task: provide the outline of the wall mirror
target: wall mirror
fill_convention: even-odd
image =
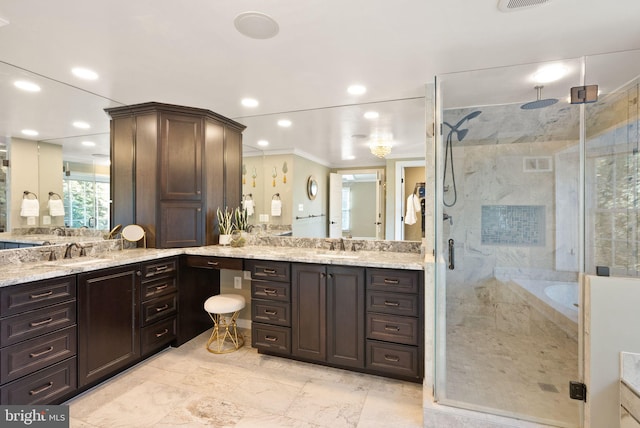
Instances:
[[[387,211],[382,214],[386,223],[384,239],[403,239],[394,232],[398,216],[393,207],[403,203],[394,183],[396,164],[406,159],[415,160],[424,159],[424,98],[418,97],[373,103],[349,105],[246,117],[230,117],[248,127],[243,136],[244,171],[243,176],[243,193],[255,200],[255,213],[250,222],[260,224],[260,213],[269,215],[268,223],[289,226],[294,236],[307,237],[329,236],[326,226],[322,231],[311,228],[311,223],[328,224],[329,174],[343,170],[381,168],[387,170],[384,185]],[[78,191],[77,183],[71,185],[69,178],[77,177],[79,182],[84,182],[84,198],[103,201],[92,205],[90,209],[77,210],[78,220],[66,225],[70,227],[94,227],[107,231],[114,225],[108,225],[109,175],[109,119],[104,109],[122,104],[7,64],[0,64],[0,152],[0,159],[10,159],[12,142],[31,143],[37,149],[38,145],[48,144],[61,147],[62,159],[54,162],[52,169],[60,172],[60,189],[40,188],[40,183],[27,187],[39,195],[53,191],[67,198],[70,191]],[[0,176],[0,213],[5,229],[27,226],[19,216],[9,221],[16,208],[13,198],[17,190],[21,196],[25,186],[17,184],[13,191],[2,178],[12,173],[11,166],[3,167]],[[384,158],[375,157],[368,148],[372,135],[393,135],[393,146],[389,155]],[[39,93],[26,95],[12,85],[15,80],[29,80],[42,87]],[[281,217],[270,217],[270,204],[275,193],[282,195],[283,211]],[[22,136],[21,129],[38,129],[39,136]],[[46,106],[47,115],[38,116],[33,103]],[[277,126],[282,117],[292,122],[288,128]],[[75,121],[84,121],[90,128],[82,129],[74,126]],[[38,164],[52,164],[46,156],[39,156]],[[375,119],[366,119],[364,114],[373,111],[379,116]],[[269,140],[268,147],[258,146],[258,140]],[[311,174],[315,179],[315,186],[307,181]],[[38,225],[44,226],[40,217]]]
[[[314,200],[316,197],[318,193],[318,184],[314,176],[309,176],[307,180],[307,195],[310,200]]]

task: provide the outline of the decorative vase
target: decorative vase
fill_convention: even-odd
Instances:
[[[231,235],[227,234],[221,234],[219,237],[219,244],[225,246],[230,244],[231,242]]]

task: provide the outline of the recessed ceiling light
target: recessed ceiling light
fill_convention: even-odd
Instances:
[[[256,143],[260,146],[265,147],[263,146],[268,146],[269,144],[270,143],[266,140],[260,140]]]
[[[81,143],[83,146],[92,147],[96,145],[96,143],[92,141],[82,141],[82,143]]]
[[[80,129],[88,129],[90,128],[90,124],[87,123],[82,121],[75,121],[74,123],[73,121],[73,126]]]
[[[30,92],[38,92],[41,90],[40,86],[32,82],[19,80],[21,81],[18,81],[14,82],[14,86],[22,90]]]
[[[278,120],[277,124],[281,127],[289,127],[293,124],[292,123],[290,120],[286,119],[280,119],[282,120]]]
[[[72,73],[77,77],[87,80],[95,80],[98,78],[98,74],[92,70],[80,67],[77,67],[72,69]]]
[[[553,64],[542,67],[533,75],[533,80],[538,83],[547,83],[555,81],[560,79],[568,73],[568,69],[565,65],[561,64]]]
[[[374,111],[369,111],[365,113],[364,116],[367,119],[375,119],[379,117],[379,113]]]
[[[249,98],[245,98],[241,100],[241,104],[246,107],[256,107],[260,104],[259,103],[256,99]]]
[[[354,95],[361,95],[365,93],[366,91],[366,87],[362,85],[356,84],[355,84],[348,87],[348,93]]]
[[[268,39],[277,35],[279,31],[279,25],[273,18],[263,13],[253,11],[249,11],[237,15],[234,20],[234,26],[241,34],[254,39]]]
[[[30,136],[37,136],[39,133],[35,130],[27,129],[21,130],[22,134]]]

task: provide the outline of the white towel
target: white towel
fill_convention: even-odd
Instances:
[[[247,200],[243,201],[243,208],[246,210],[247,216],[252,216],[254,213],[254,209],[255,205],[253,200]]]
[[[417,220],[416,212],[421,212],[421,205],[419,197],[414,194],[412,194],[408,197],[406,206],[407,208],[406,214],[404,220],[405,224],[411,225],[416,224]]]
[[[25,217],[39,217],[39,203],[37,199],[27,199],[22,199],[20,216]]]
[[[276,199],[272,199],[271,206],[271,216],[273,217],[277,217],[281,216],[282,207],[282,203],[281,200]]]
[[[65,215],[63,202],[61,199],[50,199],[48,202],[49,214],[53,217],[60,216],[64,216]]]

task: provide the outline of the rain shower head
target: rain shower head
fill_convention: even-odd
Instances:
[[[552,105],[558,102],[558,99],[552,98],[545,99],[541,99],[541,93],[543,86],[537,86],[535,87],[537,94],[537,100],[530,102],[524,104],[519,107],[522,109],[528,110],[535,109],[544,108]]]

